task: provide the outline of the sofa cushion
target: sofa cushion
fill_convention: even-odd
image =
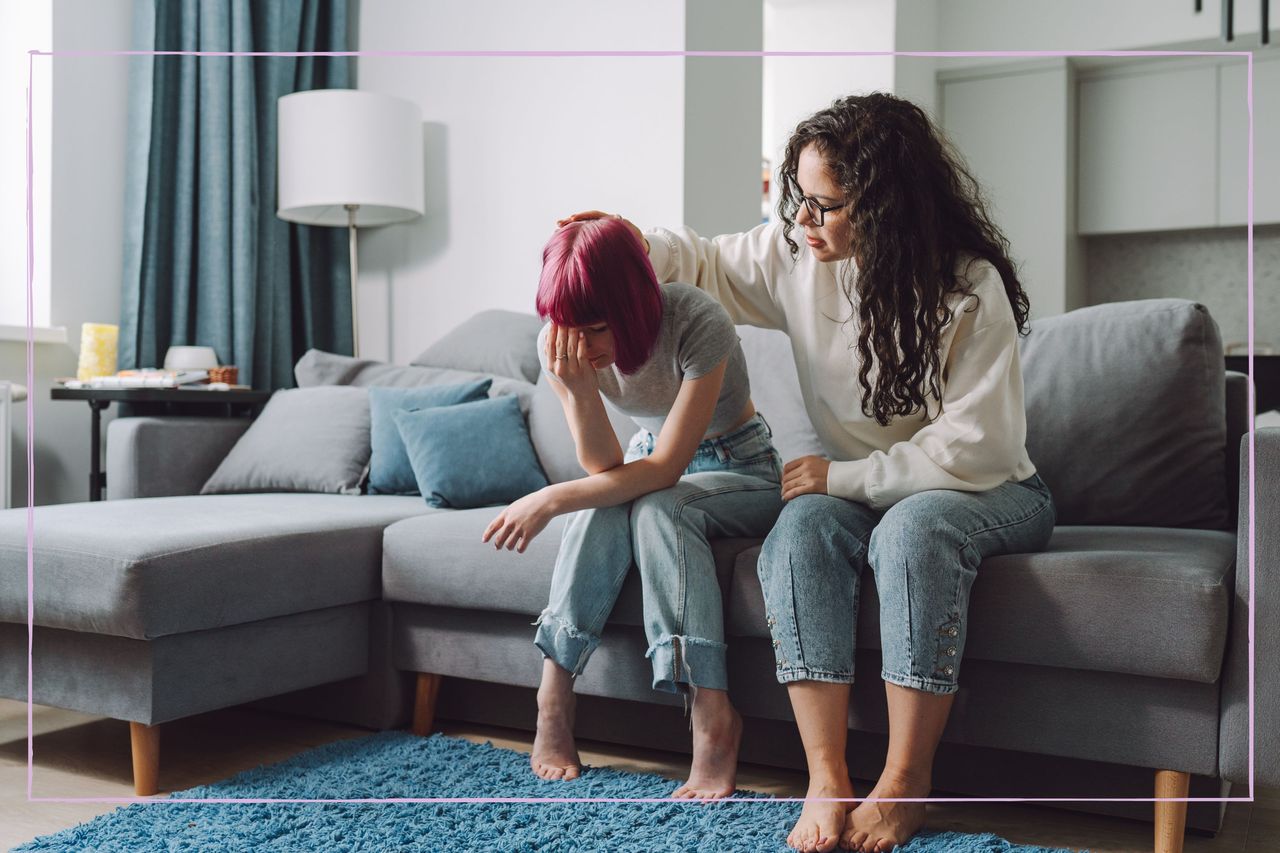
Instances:
[[[1217,531],[1119,527],[1058,527],[1044,553],[997,556],[981,563],[971,594],[965,658],[1211,682],[1217,679],[1224,651],[1235,556],[1235,536]],[[759,547],[740,554],[731,583],[729,634],[741,636],[769,637],[756,566]],[[862,648],[881,648],[879,610],[872,571],[863,574],[856,642]]]
[[[527,414],[535,385],[524,380],[469,371],[431,367],[397,365],[373,360],[356,358],[313,349],[306,352],[295,365],[294,373],[298,386],[304,388],[325,385],[337,385],[397,387],[403,388],[464,383],[492,377],[489,397],[512,395],[519,400],[522,412]]]
[[[532,623],[547,604],[555,561],[567,516],[557,516],[522,554],[481,543],[482,532],[499,512],[498,508],[441,511],[400,521],[388,527],[384,535],[383,596],[387,601],[486,611],[499,611],[528,615]],[[630,571],[609,621],[634,626],[643,626],[639,577],[636,570]],[[712,542],[721,589],[726,592],[736,556],[753,543],[750,539],[725,539]]]
[[[739,326],[738,331],[749,374],[753,402],[770,426],[774,444],[785,462],[807,455],[827,456],[807,415],[800,387],[790,338],[782,331]]]
[[[430,506],[445,508],[473,508],[508,504],[546,486],[548,481],[540,467],[516,399],[505,397],[394,413],[393,418],[402,439],[421,494]]]
[[[540,364],[536,350],[537,339],[543,323],[536,315],[502,310],[489,310],[478,313],[454,328],[412,360],[412,365],[453,369],[494,374],[536,383],[540,372]]]
[[[1229,516],[1225,473],[1225,372],[1218,328],[1202,305],[1179,299],[1157,299],[1099,305],[1033,321],[1030,334],[1020,343],[1028,427],[1026,444],[1030,457],[1055,497],[1058,523],[1223,528]]]
[[[358,495],[370,459],[370,417],[367,391],[361,388],[320,387],[277,391],[243,436],[237,441],[203,487],[201,494],[248,492],[315,492]]]
[[[371,451],[369,469],[369,492],[373,494],[418,494],[417,483],[401,436],[393,417],[396,411],[451,405],[485,399],[493,380],[486,378],[456,385],[434,385],[415,388],[396,388],[374,387],[369,388]]]
[[[218,627],[379,598],[382,531],[388,524],[431,511],[419,497],[357,496],[283,493],[168,497],[42,506],[34,510],[34,613],[36,625],[144,639]],[[26,510],[0,511],[0,621],[27,622]]]

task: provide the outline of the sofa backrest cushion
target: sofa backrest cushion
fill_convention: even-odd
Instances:
[[[405,388],[432,385],[462,384],[491,376],[487,373],[445,368],[396,365],[369,359],[358,358],[311,349],[304,354],[295,365],[295,378],[300,388],[325,385],[376,386]],[[492,398],[509,395],[517,397],[523,413],[527,415],[535,385],[522,379],[494,376],[488,395]]]
[[[536,315],[502,310],[487,310],[473,316],[446,334],[411,361],[412,365],[455,369],[519,379],[536,384],[540,371],[540,364],[536,350],[537,339],[543,323]]]
[[[772,440],[785,462],[806,455],[826,455],[806,412],[789,337],[781,331],[739,326],[738,332],[747,365],[753,403],[769,425],[773,433]]]
[[[1053,494],[1059,524],[1088,524],[1220,528],[1228,521],[1225,469],[1225,370],[1218,328],[1203,306],[1184,299],[1157,299],[1099,305],[1033,321],[1031,332],[1020,343],[1028,427],[1027,446],[1030,457]]]

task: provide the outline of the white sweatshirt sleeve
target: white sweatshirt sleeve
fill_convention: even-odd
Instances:
[[[832,463],[828,473],[828,493],[882,510],[915,493],[937,489],[985,491],[1012,479],[1023,457],[1026,429],[1023,388],[1017,344],[1017,329],[1011,314],[969,331],[959,327],[946,359],[940,416],[908,439],[891,445],[887,452],[874,451],[865,459]]]
[[[785,315],[775,296],[778,278],[787,275],[793,263],[780,238],[779,226],[764,224],[744,233],[719,236],[713,239],[702,238],[687,226],[676,229],[659,228],[645,233],[650,248],[649,257],[659,281],[664,283],[681,282],[692,284],[712,295],[726,310],[735,323],[785,331]]]

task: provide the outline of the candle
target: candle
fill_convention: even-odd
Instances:
[[[77,380],[85,381],[98,376],[115,376],[117,365],[118,326],[110,324],[84,323],[82,327],[81,343],[77,374]]]

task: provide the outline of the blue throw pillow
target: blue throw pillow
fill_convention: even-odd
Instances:
[[[392,415],[399,410],[413,410],[452,405],[486,399],[493,379],[486,378],[468,383],[407,388],[373,387],[369,389],[371,455],[370,459],[368,491],[372,494],[393,494],[410,495],[418,493],[417,482],[402,440]]]
[[[400,432],[421,493],[428,504],[435,507],[468,508],[507,504],[549,484],[538,462],[518,401],[513,395],[486,400],[412,411],[395,411],[393,418]]]

